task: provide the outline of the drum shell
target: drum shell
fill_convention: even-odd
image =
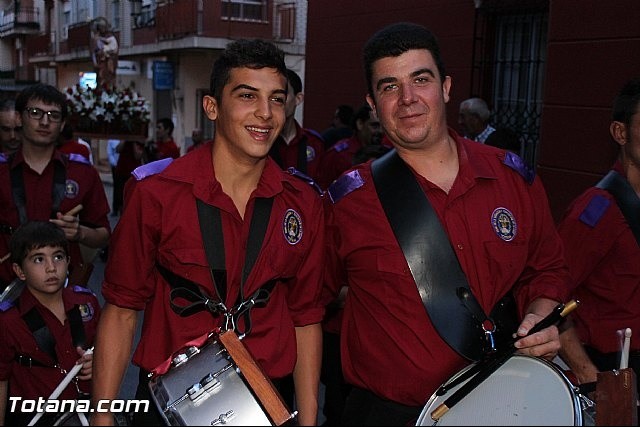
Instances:
[[[580,400],[574,387],[562,372],[552,364],[543,359],[522,355],[515,355],[510,358],[488,378],[461,400],[440,418],[436,425],[510,425],[583,425],[583,421]],[[430,414],[467,381],[454,387],[443,396],[431,395],[415,425],[435,425]],[[449,381],[453,380],[475,365],[470,365],[452,377]]]
[[[189,357],[187,361],[171,369],[165,374],[152,379],[149,383],[152,399],[168,425],[216,425],[216,421],[224,419],[224,424],[232,426],[237,425],[272,425],[269,419],[223,347],[216,341],[209,341],[194,355]],[[183,397],[188,389],[208,375],[217,373],[216,385],[200,399],[196,401],[187,398],[165,411],[166,406]]]

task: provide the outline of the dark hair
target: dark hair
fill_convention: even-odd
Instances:
[[[360,121],[365,122],[370,119],[372,110],[368,103],[365,103],[353,114],[351,122],[351,127],[357,132],[357,122]]]
[[[287,78],[287,70],[284,59],[284,52],[272,43],[257,39],[249,40],[245,39],[241,39],[230,43],[214,63],[210,80],[210,94],[220,103],[222,92],[224,87],[229,81],[231,69],[245,67],[253,69],[272,68],[276,69],[283,77]]]
[[[637,112],[640,101],[640,78],[636,77],[628,81],[622,88],[614,100],[612,111],[612,120],[621,122],[628,126],[630,125],[632,116]]]
[[[11,98],[6,98],[1,100],[0,103],[0,111],[4,112],[5,111],[14,111],[15,109],[15,100]]]
[[[65,122],[60,133],[60,135],[65,141],[70,140],[73,138],[73,127],[69,123]]]
[[[350,125],[354,111],[354,109],[349,105],[343,104],[338,106],[336,112],[336,116],[339,120],[342,123],[346,125]]]
[[[40,83],[31,85],[22,90],[18,95],[15,102],[15,110],[21,114],[26,109],[27,105],[30,100],[38,100],[50,105],[56,105],[60,108],[63,120],[67,115],[67,100],[65,95],[53,86],[45,84]]]
[[[162,118],[157,121],[157,123],[163,124],[164,129],[168,130],[169,134],[173,134],[172,133],[174,129],[174,125],[173,121],[169,118]]]
[[[20,226],[12,235],[9,243],[12,262],[22,265],[30,250],[46,247],[60,247],[68,255],[68,244],[63,230],[53,223],[46,221],[28,221]]]
[[[294,95],[296,95],[301,92],[302,92],[303,87],[301,79],[297,73],[296,72],[292,70],[287,68],[287,75],[288,81],[291,85],[294,91]]]
[[[365,44],[363,55],[365,73],[369,94],[373,94],[372,78],[373,68],[373,63],[380,59],[388,57],[396,57],[410,50],[421,49],[426,49],[431,53],[437,66],[441,81],[446,77],[444,64],[442,60],[438,43],[436,37],[424,26],[412,23],[402,22],[389,25],[375,33]]]

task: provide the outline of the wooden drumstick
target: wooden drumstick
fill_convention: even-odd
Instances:
[[[466,383],[457,390],[433,411],[430,413],[432,420],[436,422],[454,406],[490,376],[512,356],[516,349],[513,345],[516,341],[523,337],[514,337],[509,343],[507,348],[493,359],[483,365],[482,369]],[[565,304],[559,304],[552,312],[539,322],[528,332],[527,337],[557,323],[577,307],[578,301],[572,300]]]
[[[629,355],[630,347],[630,338],[632,334],[632,330],[629,328],[624,329],[624,343],[622,348],[622,352],[620,362],[620,370],[628,368]]]
[[[74,216],[78,214],[83,208],[83,204],[79,204],[64,214],[66,216]],[[11,254],[10,252],[0,258],[0,264],[1,264],[10,258]]]

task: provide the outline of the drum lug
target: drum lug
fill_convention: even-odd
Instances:
[[[229,422],[234,416],[235,414],[233,410],[229,410],[228,412],[222,414],[217,418],[211,421],[210,426],[225,424]]]

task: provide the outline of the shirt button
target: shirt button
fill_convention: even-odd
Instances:
[[[458,244],[457,247],[459,250],[463,250],[464,248],[465,247],[461,244]]]

